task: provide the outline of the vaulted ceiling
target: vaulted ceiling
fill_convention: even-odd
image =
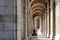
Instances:
[[[38,16],[39,16],[45,13],[46,6],[47,2],[47,0],[34,0],[31,2],[31,6],[32,12],[33,17]]]

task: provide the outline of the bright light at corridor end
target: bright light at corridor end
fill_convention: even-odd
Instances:
[[[55,39],[55,40],[60,40],[59,37],[60,39],[60,36],[58,34]]]
[[[40,30],[38,30],[37,33],[37,35],[41,35],[42,34]]]

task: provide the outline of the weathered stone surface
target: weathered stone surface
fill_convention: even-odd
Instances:
[[[0,0],[0,6],[4,6],[4,0]]]
[[[14,31],[5,31],[5,38],[8,39],[13,39],[14,37]]]
[[[0,7],[0,15],[4,15],[5,13],[5,8],[4,7]]]
[[[5,31],[17,30],[16,29],[16,27],[14,23],[5,23]]]
[[[3,15],[0,15],[0,23],[4,23]]]
[[[0,31],[0,39],[5,39],[5,32],[4,31]]]
[[[14,38],[14,31],[0,31],[0,40],[13,40]]]
[[[14,7],[5,7],[5,14],[14,14]]]
[[[14,7],[0,7],[0,15],[12,15],[17,14],[14,12],[17,12],[13,10],[15,10]]]
[[[5,5],[6,6],[14,6],[14,0],[6,0],[4,1]]]
[[[12,15],[4,15],[4,18],[3,18],[6,24],[7,23],[14,23],[14,16]]]
[[[14,35],[14,31],[0,31],[0,40],[13,40],[15,38]],[[16,31],[15,30],[15,32],[16,32]]]
[[[14,8],[16,7],[14,7],[15,3],[14,5],[15,1],[16,0],[0,0],[0,40],[14,40],[14,39],[16,35],[15,36],[16,32],[16,25],[14,21],[15,21],[15,17],[14,16],[16,12]]]
[[[0,23],[0,31],[4,31],[5,29],[5,24],[4,23]]]

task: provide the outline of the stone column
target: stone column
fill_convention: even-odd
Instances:
[[[49,15],[47,15],[47,38],[49,35]]]
[[[42,34],[41,30],[42,32],[42,27],[41,20],[41,16],[40,18],[40,31]]]
[[[36,16],[34,19],[34,27],[36,30],[37,25]]]
[[[45,37],[46,35],[47,30],[46,29],[47,29],[46,22],[46,12],[45,14]]]
[[[21,6],[21,0],[17,0],[17,40],[21,40],[21,33],[22,21],[22,17]]]
[[[43,14],[41,17],[41,31],[43,34]]]
[[[53,9],[52,4],[52,0],[50,2],[50,7],[51,5],[50,10],[51,8],[50,15],[50,39],[52,39],[53,35]]]
[[[47,36],[47,11],[46,13],[46,38]]]
[[[47,3],[47,37],[49,37],[49,5]]]
[[[25,33],[26,37],[25,35],[26,39],[27,40],[28,40],[28,0],[26,0],[25,3],[25,9],[26,7],[25,11],[26,15],[25,13],[25,22],[26,28],[24,29],[26,29]]]
[[[45,15],[43,13],[43,35],[45,35]]]

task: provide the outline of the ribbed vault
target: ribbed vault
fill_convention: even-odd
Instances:
[[[46,5],[46,0],[35,0],[31,3],[31,7],[32,6],[37,3],[41,3],[45,5]]]
[[[33,17],[38,16],[40,16],[45,13],[46,5],[47,4],[46,0],[33,0],[31,3],[32,15]]]

